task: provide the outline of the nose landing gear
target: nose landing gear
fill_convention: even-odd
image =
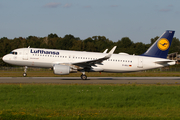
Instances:
[[[27,72],[26,74],[27,71],[27,68],[29,67],[25,66],[23,76],[26,77],[27,76]]]

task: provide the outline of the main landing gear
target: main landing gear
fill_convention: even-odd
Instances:
[[[81,79],[83,80],[87,80],[87,75],[86,77],[85,72],[82,72]]]
[[[87,80],[87,76],[82,74],[81,77],[82,80]]]
[[[25,66],[23,76],[26,77],[27,76],[27,72],[26,74],[27,71],[27,68],[29,67]]]

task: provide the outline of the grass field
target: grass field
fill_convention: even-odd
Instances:
[[[128,85],[82,85],[74,84],[68,85],[46,84],[0,84],[0,120],[14,119],[21,120],[27,119],[30,120],[53,120],[66,119],[79,120],[83,119],[88,120],[117,120],[121,119],[130,120],[144,120],[153,119],[157,120],[161,119],[164,120],[175,119],[180,120],[180,85],[138,85],[134,84]],[[102,73],[100,74],[96,72],[94,73],[85,73],[89,77],[155,77],[180,77],[180,72],[176,72],[172,71],[166,72],[155,71],[147,71],[128,73]],[[75,73],[68,75],[54,75],[52,70],[43,70],[28,70],[28,77],[79,77],[82,73]],[[0,70],[0,77],[22,77],[23,70]]]
[[[27,119],[31,120],[38,119],[36,120],[63,119],[75,119],[79,120],[83,119],[98,120],[114,120],[125,119],[132,120],[145,119],[143,120],[152,119],[180,119],[180,86],[176,85],[138,85],[134,84],[130,85],[80,85],[76,84],[68,85],[44,84],[0,84],[0,120],[14,119],[21,120]]]

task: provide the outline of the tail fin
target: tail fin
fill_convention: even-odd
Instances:
[[[166,32],[162,34],[156,42],[143,54],[141,56],[157,57],[162,58],[167,58],[167,55],[169,51],[169,49],[171,45],[171,44],[175,31],[173,31],[167,30]]]

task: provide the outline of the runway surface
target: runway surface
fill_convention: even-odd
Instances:
[[[65,84],[180,84],[180,77],[88,77],[88,79],[86,80],[81,80],[80,77],[0,77],[0,83],[48,83]]]

